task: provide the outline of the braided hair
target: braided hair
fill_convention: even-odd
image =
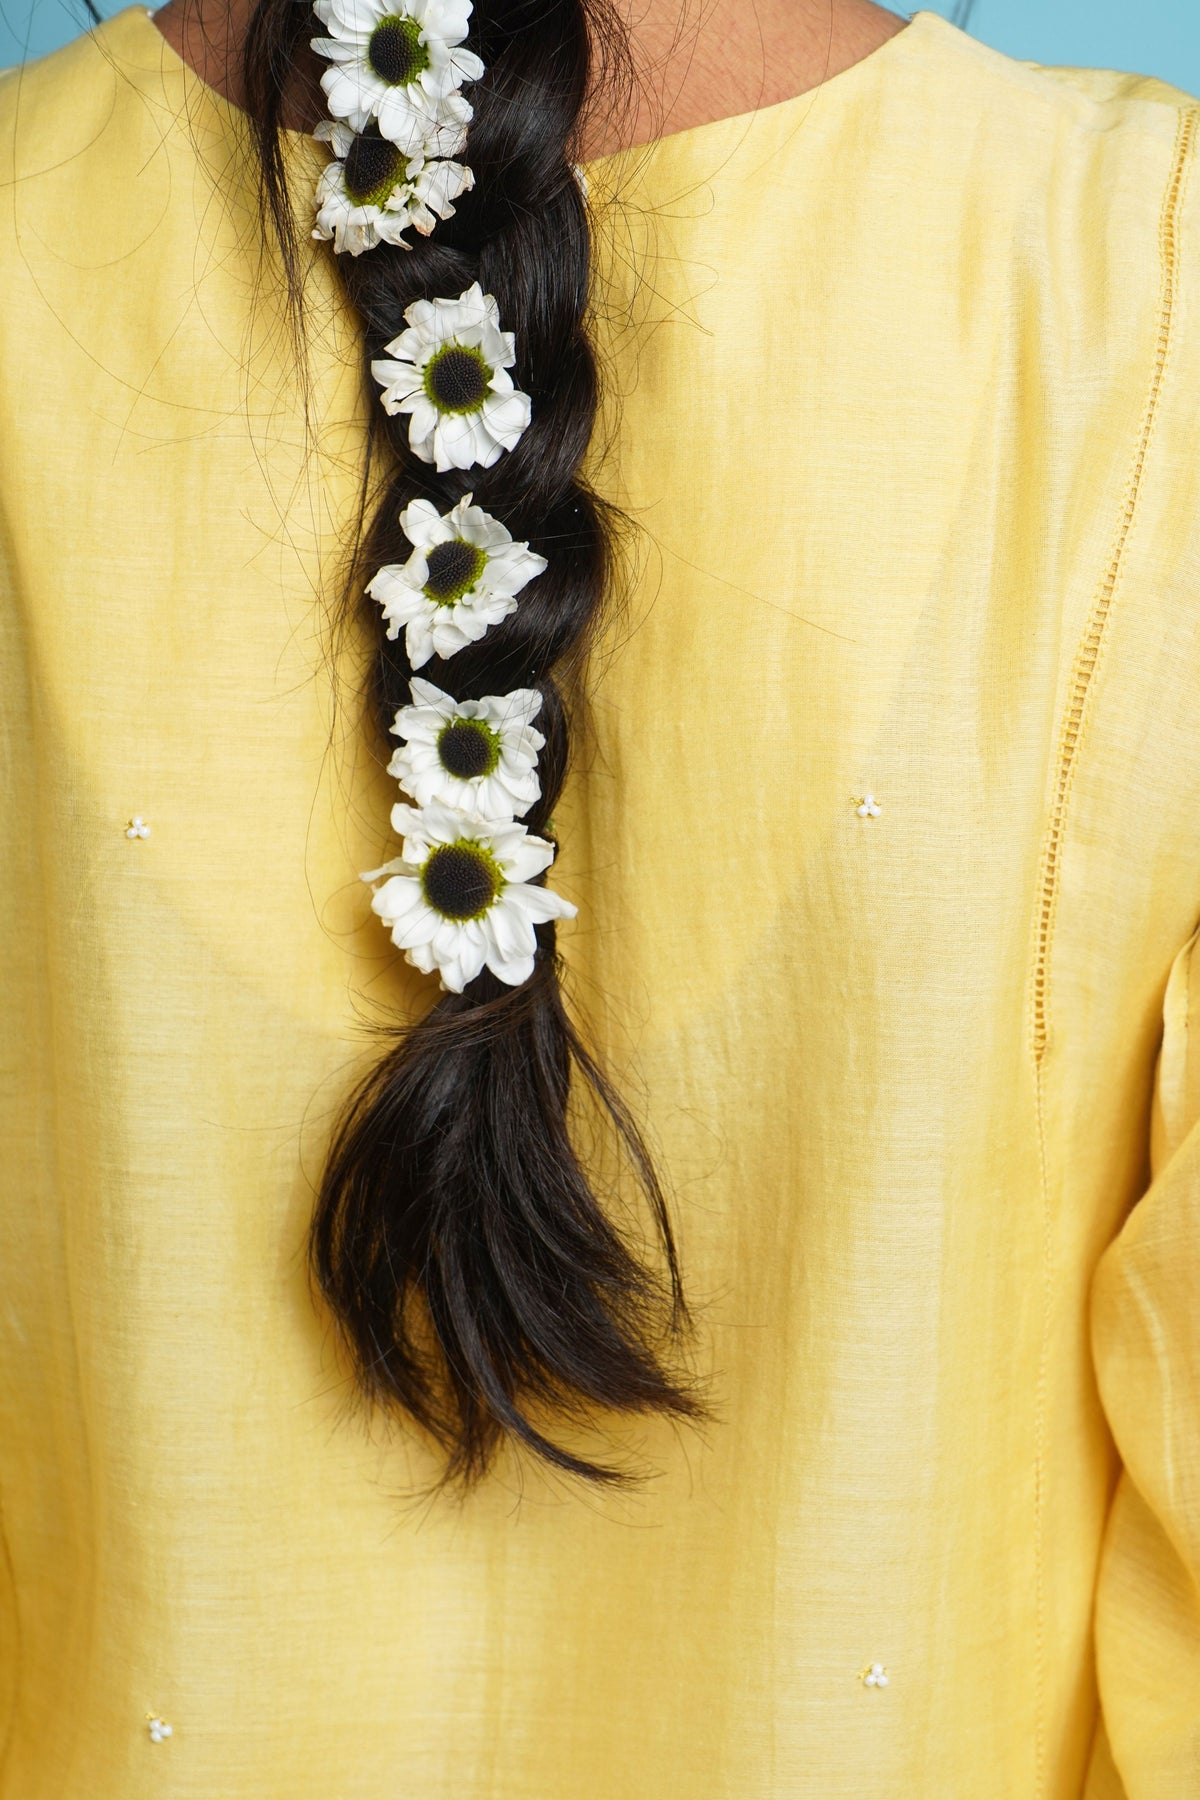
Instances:
[[[565,677],[579,667],[609,585],[615,521],[579,474],[598,410],[597,364],[587,331],[591,248],[587,206],[571,160],[600,55],[612,70],[627,56],[620,25],[599,0],[477,0],[458,64],[470,77],[470,106],[452,97],[438,114],[442,178],[425,169],[423,193],[405,190],[418,237],[387,236],[397,221],[375,207],[375,229],[346,225],[339,265],[347,297],[361,319],[372,392],[371,456],[384,455],[389,479],[365,526],[347,604],[365,607],[379,640],[370,703],[382,739],[431,704],[458,747],[453,773],[469,786],[498,744],[496,698],[524,706],[512,780],[514,832],[548,864],[554,853],[552,814],[567,772],[570,730]],[[443,1452],[443,1480],[469,1485],[485,1474],[502,1442],[515,1442],[560,1469],[600,1483],[628,1480],[628,1471],[555,1442],[554,1421],[593,1422],[603,1409],[701,1418],[702,1402],[670,1366],[688,1325],[672,1228],[650,1158],[627,1111],[569,1018],[560,989],[554,919],[571,913],[532,874],[530,956],[442,976],[447,990],[416,1025],[398,1025],[386,1054],[351,1096],[333,1138],[308,1238],[310,1274],[339,1326],[361,1395],[427,1430]],[[378,395],[406,332],[437,331],[458,300],[513,334],[512,376],[495,385],[511,401],[486,458],[418,446],[415,409],[431,391],[428,359],[407,410],[385,411]],[[525,559],[522,591],[480,634],[422,638],[423,676],[414,683],[413,632],[402,634],[378,603],[414,559],[414,521],[462,517],[467,499]],[[278,237],[295,299],[302,265],[288,193],[281,121],[303,75],[315,18],[298,0],[258,0],[244,48],[244,87],[262,171],[265,221]],[[435,828],[446,809],[398,806],[401,830],[427,834],[420,900],[461,921],[501,883],[487,843]],[[658,1254],[644,1261],[607,1215],[568,1133],[568,1103],[583,1095],[608,1124],[647,1201]],[[412,181],[421,156],[400,170],[378,115],[322,129],[336,151],[331,183],[378,199],[392,175]],[[426,0],[398,0],[374,64],[387,78],[417,42],[412,20]],[[418,565],[426,596],[469,578],[470,552],[442,526],[441,555]],[[471,403],[472,368],[442,356],[440,405]],[[413,744],[390,765],[415,795]],[[324,21],[356,0],[318,0]],[[437,944],[408,954],[432,973]]]

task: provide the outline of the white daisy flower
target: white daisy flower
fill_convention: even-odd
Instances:
[[[389,640],[405,627],[407,656],[413,669],[419,669],[435,655],[444,660],[484,636],[489,628],[517,610],[519,592],[548,566],[546,558],[530,550],[527,542],[515,542],[506,527],[481,508],[473,505],[470,492],[443,516],[429,500],[414,500],[400,516],[399,524],[415,550],[406,563],[381,567],[366,591],[381,603]]]
[[[543,887],[528,884],[553,861],[554,847],[515,821],[491,821],[434,803],[421,810],[398,803],[392,810],[392,827],[404,839],[402,855],[361,876],[367,882],[389,877],[373,892],[371,905],[410,964],[427,973],[438,972],[444,989],[459,992],[487,966],[501,981],[516,986],[529,978],[534,969],[537,923],[576,916],[576,906]]]
[[[453,200],[473,186],[472,170],[453,161],[424,161],[419,157],[408,158],[393,143],[372,130],[356,135],[346,123],[325,121],[317,127],[314,136],[331,144],[335,157],[322,172],[315,197],[317,212],[313,238],[333,242],[337,253],[361,254],[382,242],[409,248],[403,233],[410,228],[428,236],[439,220],[454,216]]]
[[[333,65],[321,77],[331,115],[361,133],[374,117],[382,134],[409,154],[454,157],[462,150],[472,109],[460,93],[462,82],[478,80],[485,70],[479,56],[461,47],[467,35],[471,9],[470,0],[314,0],[314,10],[331,35],[312,40],[313,48]]]
[[[506,695],[459,702],[419,676],[410,682],[413,703],[398,710],[391,731],[405,741],[393,754],[387,770],[421,807],[435,801],[496,820],[524,815],[541,794],[536,761],[546,739],[531,723],[541,708],[542,695],[534,689],[518,689]]]
[[[417,300],[404,311],[408,328],[386,346],[388,357],[371,362],[372,373],[383,389],[381,401],[388,414],[409,413],[409,445],[420,460],[433,463],[438,471],[493,465],[505,450],[512,450],[531,419],[530,397],[515,388],[508,371],[515,362],[515,336],[500,330],[497,301],[476,282],[457,299]]]

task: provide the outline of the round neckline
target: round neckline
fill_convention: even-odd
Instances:
[[[624,157],[645,156],[707,139],[724,131],[743,132],[757,122],[785,121],[790,111],[805,102],[812,103],[831,93],[844,93],[907,53],[932,28],[956,33],[957,28],[939,14],[923,8],[913,13],[905,26],[859,60],[812,87],[768,105],[706,121],[611,151],[582,165],[585,170],[600,170]],[[129,9],[153,35],[161,49],[164,66],[173,69],[184,84],[203,97],[221,114],[243,129],[249,125],[249,115],[200,76],[157,27],[151,8],[140,4]],[[281,136],[296,147],[314,144],[311,133],[285,126]],[[115,14],[113,22],[125,15]]]

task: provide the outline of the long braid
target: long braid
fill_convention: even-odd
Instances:
[[[553,918],[539,924],[532,973],[518,982],[484,970],[405,1031],[352,1098],[334,1140],[311,1228],[310,1262],[315,1281],[341,1327],[362,1393],[422,1424],[446,1451],[446,1480],[478,1480],[506,1435],[564,1470],[602,1482],[626,1478],[617,1469],[566,1450],[535,1424],[530,1410],[585,1421],[596,1407],[698,1418],[703,1407],[660,1361],[661,1346],[679,1342],[687,1323],[675,1246],[662,1194],[636,1129],[568,1019],[560,993]],[[593,45],[620,46],[619,27],[590,0],[483,0],[472,15],[469,49],[482,61],[465,154],[474,182],[432,234],[405,248],[386,242],[339,260],[347,294],[363,321],[367,365],[384,366],[415,302],[450,301],[478,285],[516,341],[515,380],[532,405],[528,427],[490,466],[438,469],[412,452],[408,417],[373,408],[395,472],[364,536],[364,570],[397,569],[414,550],[399,519],[415,501],[443,516],[466,496],[529,550],[537,569],[508,615],[423,670],[453,703],[527,694],[544,741],[536,758],[540,792],[521,819],[535,839],[548,834],[569,763],[569,716],[554,675],[578,666],[606,594],[612,526],[578,473],[597,418],[598,376],[588,333],[590,238],[586,207],[569,158],[589,91]],[[259,0],[246,47],[246,87],[263,163],[265,198],[294,280],[298,268],[280,146],[281,115],[312,18],[295,0]],[[572,1083],[588,1089],[614,1129],[649,1204],[664,1272],[643,1264],[606,1216],[567,1133]],[[384,635],[377,590],[365,603],[380,637],[373,704],[383,734],[416,696],[405,634]],[[377,155],[374,139],[356,154]]]

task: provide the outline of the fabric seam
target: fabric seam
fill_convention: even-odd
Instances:
[[[1191,108],[1182,114],[1160,223],[1161,289],[1154,367],[1113,550],[1076,655],[1066,709],[1059,735],[1054,795],[1041,859],[1037,940],[1033,984],[1033,1038],[1035,1058],[1041,1062],[1048,1043],[1048,964],[1057,904],[1066,813],[1081,744],[1087,706],[1106,637],[1106,628],[1121,574],[1142,488],[1171,342],[1178,282],[1178,219],[1188,165],[1195,142],[1199,112]]]
[[[1033,1064],[1042,1228],[1042,1321],[1035,1398],[1034,1491],[1035,1631],[1035,1800],[1046,1796],[1045,1639],[1045,1472],[1047,1379],[1055,1266],[1046,1134],[1044,1068],[1051,1037],[1049,1022],[1049,962],[1056,923],[1067,813],[1099,665],[1141,495],[1172,342],[1178,290],[1178,230],[1186,180],[1195,148],[1200,109],[1180,108],[1170,171],[1160,213],[1159,234],[1160,286],[1154,362],[1112,551],[1077,649],[1056,751],[1053,794],[1039,865],[1035,939],[1030,988],[1030,1046]]]
[[[17,1586],[15,1568],[3,1510],[0,1506],[0,1561],[11,1607],[14,1655],[12,1681],[7,1694],[0,1745],[0,1780],[7,1768],[16,1725],[20,1698],[23,1636],[20,1598]]]

